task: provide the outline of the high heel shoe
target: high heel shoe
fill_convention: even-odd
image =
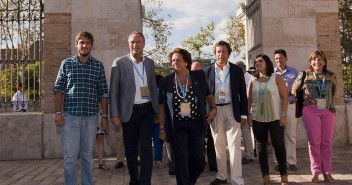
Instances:
[[[281,185],[288,185],[288,176],[286,175],[282,175],[281,178]]]
[[[328,182],[333,183],[337,181],[330,175],[332,174],[323,174],[324,180],[326,182]]]
[[[319,183],[319,179],[318,175],[314,175],[312,179],[311,178],[312,183]]]
[[[263,184],[266,185],[271,185],[270,177],[267,173],[267,175],[264,175],[263,178]]]
[[[103,163],[104,164],[99,164],[99,165],[98,169],[105,170],[109,170],[109,168]]]

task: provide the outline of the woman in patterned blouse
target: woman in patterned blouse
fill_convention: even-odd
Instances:
[[[215,118],[217,111],[214,99],[205,80],[205,75],[204,71],[190,71],[191,64],[192,62],[191,55],[186,49],[176,48],[169,55],[169,60],[175,72],[161,80],[159,92],[160,114],[160,138],[165,140],[165,136],[164,125],[169,128],[171,128],[171,133],[174,137],[171,141],[174,148],[175,163],[176,165],[176,180],[178,185],[186,185],[195,184],[199,174],[199,170],[200,166],[203,161],[204,149],[204,141],[205,127],[204,129],[205,119],[211,121]],[[206,100],[211,108],[210,111],[206,115]]]
[[[304,102],[302,114],[302,117],[307,133],[308,142],[311,167],[311,171],[313,175],[312,182],[319,183],[319,174],[323,172],[324,181],[329,182],[335,182],[334,178],[331,176],[332,164],[332,142],[336,118],[333,103],[333,99],[336,89],[336,78],[335,74],[327,69],[327,59],[325,53],[321,51],[314,51],[309,58],[310,67],[306,72],[306,76],[302,87],[304,94]],[[292,94],[295,94],[296,91],[301,85],[303,73],[301,72],[298,76],[293,85]]]

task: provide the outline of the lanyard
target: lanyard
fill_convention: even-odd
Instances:
[[[176,92],[178,92],[177,88],[177,84],[179,84],[181,91],[182,95],[181,99],[182,98],[185,100],[187,92],[188,85],[189,71],[187,70],[186,85],[184,89],[180,81],[177,73],[175,71],[175,78],[177,79],[176,88]],[[178,95],[180,96],[179,93]]]
[[[144,85],[144,62],[141,64],[143,64],[142,69],[142,74],[140,73],[138,69],[134,63],[133,61],[132,63],[134,68],[141,79]]]
[[[260,95],[259,93],[260,97],[264,96],[264,94],[267,88],[268,83],[270,76],[266,81],[266,83],[264,89],[261,88],[261,84],[260,79],[258,79],[259,87],[259,91]]]
[[[221,80],[218,74],[217,73],[218,80],[219,80],[221,85],[223,85],[227,78],[228,78],[229,74],[229,71],[222,82]]]
[[[323,79],[321,87],[320,84],[315,73],[313,73],[315,77],[317,85],[318,85],[319,93],[319,97],[321,97],[322,91],[324,89],[325,83],[325,76],[323,73]]]

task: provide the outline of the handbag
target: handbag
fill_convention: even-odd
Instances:
[[[295,102],[296,108],[295,113],[295,117],[298,118],[302,116],[303,105],[304,99],[303,94],[304,96],[303,90],[303,86],[306,75],[306,73],[304,70],[303,73],[300,86],[296,91]]]

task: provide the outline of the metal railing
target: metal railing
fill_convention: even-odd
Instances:
[[[9,112],[14,111],[14,104],[12,101],[13,96],[17,93],[19,84],[22,84],[27,87],[22,96],[26,96],[26,101],[23,97],[20,104],[27,103],[28,105],[28,111],[41,111],[42,89],[42,79],[43,55],[42,51],[43,41],[42,23],[44,18],[42,0],[0,0],[0,25],[1,23],[0,33],[0,112]]]

